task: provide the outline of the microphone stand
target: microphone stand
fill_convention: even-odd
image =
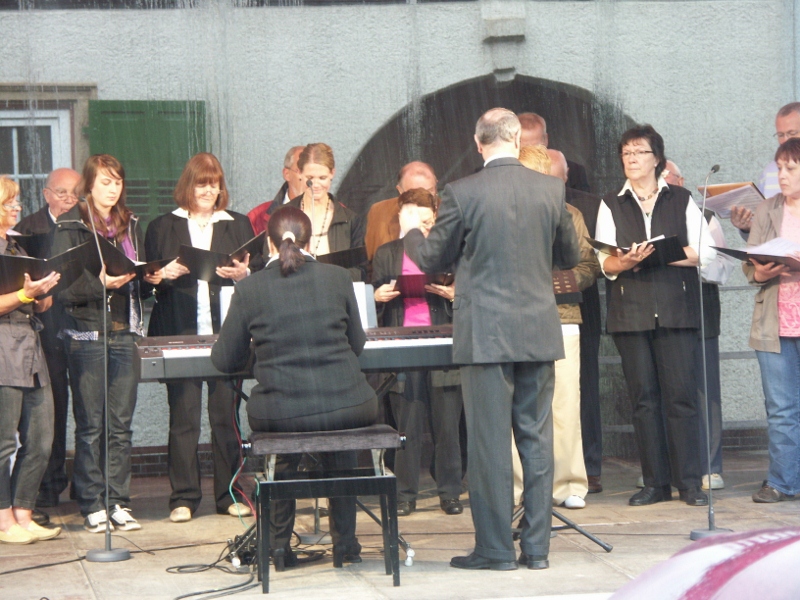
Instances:
[[[690,540],[697,540],[721,533],[731,532],[733,530],[722,528],[717,528],[715,524],[715,516],[713,502],[713,492],[711,484],[710,414],[708,408],[708,390],[706,356],[704,311],[703,300],[703,287],[701,250],[703,226],[707,226],[705,214],[708,181],[711,175],[719,171],[719,165],[714,165],[706,177],[703,192],[703,199],[701,211],[701,220],[698,244],[698,265],[697,269],[700,295],[700,337],[702,368],[703,412],[706,443],[707,474],[709,483],[708,488],[708,529],[695,529],[690,532]]]
[[[102,276],[101,281],[103,289],[102,309],[103,315],[103,338],[104,414],[104,475],[105,483],[104,502],[106,514],[105,547],[101,549],[93,549],[86,552],[85,559],[90,562],[117,562],[130,559],[131,555],[129,550],[121,548],[113,549],[111,541],[111,519],[109,509],[109,451],[108,376],[108,293],[105,276]],[[97,235],[96,225],[94,221],[94,212],[90,203],[84,198],[80,200],[86,203],[90,222],[98,255],[102,269],[104,264],[102,252]]]

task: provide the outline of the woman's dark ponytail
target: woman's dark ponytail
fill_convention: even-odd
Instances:
[[[288,206],[280,209],[273,214],[268,222],[268,236],[279,252],[279,259],[282,275],[287,276],[297,271],[305,262],[306,258],[300,249],[306,247],[310,238],[311,230],[311,221],[304,212],[294,207]]]

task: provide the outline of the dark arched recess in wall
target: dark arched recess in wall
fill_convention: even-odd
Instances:
[[[458,83],[422,97],[408,104],[376,132],[363,148],[342,180],[338,190],[338,198],[358,213],[364,213],[374,202],[395,196],[396,175],[401,166],[413,160],[421,160],[432,164],[441,185],[475,172],[483,164],[473,141],[474,125],[480,114],[493,107],[502,106],[517,112],[536,112],[547,120],[550,146],[563,151],[568,159],[586,166],[592,191],[601,194],[619,187],[623,179],[616,148],[621,133],[635,123],[618,107],[599,100],[589,90],[558,82],[518,75],[511,83],[498,83],[492,74]]]

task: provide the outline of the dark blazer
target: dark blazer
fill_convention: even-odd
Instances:
[[[596,280],[591,286],[583,291],[583,300],[580,306],[582,319],[581,334],[586,335],[601,336],[601,317],[598,284]],[[590,235],[594,238],[598,213],[601,200],[599,196],[566,187],[566,202],[577,208],[581,213]]]
[[[111,320],[125,323],[129,323],[131,311],[135,311],[141,321],[143,314],[142,300],[150,296],[153,287],[142,280],[135,279],[129,283],[115,290],[108,290],[109,302],[103,297],[103,287],[100,279],[87,268],[82,275],[69,287],[57,293],[54,299],[63,305],[65,312],[63,327],[80,331],[103,331],[103,312],[110,303]],[[50,254],[56,255],[95,238],[92,229],[82,222],[79,204],[58,217]],[[128,234],[131,239],[137,261],[146,262],[146,252],[143,252],[142,230],[135,216],[130,219]],[[131,296],[138,305],[131,306]]]
[[[566,208],[564,185],[559,179],[541,174],[526,168],[514,158],[499,158],[492,161],[481,171],[447,185],[443,192],[437,220],[426,240],[418,229],[409,232],[404,239],[405,252],[427,273],[442,272],[451,265],[456,265],[453,358],[457,364],[551,361],[564,358],[562,331],[552,287],[552,271],[555,263],[567,268],[573,268],[580,261],[580,250],[571,216]]]
[[[372,265],[373,285],[376,289],[380,286],[388,283],[402,273],[402,265],[404,252],[402,239],[398,239],[380,246],[376,251]],[[404,298],[399,296],[387,303],[376,303],[379,325],[385,327],[398,327],[403,325],[404,319]],[[432,325],[449,324],[452,320],[452,309],[448,300],[436,294],[426,293],[426,298],[430,313]]]
[[[164,280],[156,288],[156,301],[149,324],[148,335],[153,336],[197,334],[197,280],[191,273],[174,280]],[[187,219],[169,213],[158,217],[150,223],[146,233],[145,246],[149,260],[177,257],[181,244],[192,245]],[[232,221],[227,220],[219,221],[213,224],[211,251],[226,253],[233,252],[253,237],[253,231],[249,219],[244,215],[230,211],[226,211],[233,217]],[[224,285],[234,285],[230,280],[219,279],[209,284],[213,332],[218,332],[220,327],[220,288]]]
[[[296,273],[282,277],[278,260],[237,284],[225,322],[211,356],[213,364],[222,372],[236,372],[244,367],[248,359],[251,337],[255,348],[255,377],[258,381],[247,404],[248,415],[258,419],[288,419],[328,412],[361,404],[374,398],[375,394],[361,371],[357,357],[362,351],[366,341],[351,280],[346,270],[309,259]]]

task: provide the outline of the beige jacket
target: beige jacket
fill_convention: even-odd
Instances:
[[[754,350],[780,353],[778,306],[778,293],[780,282],[780,277],[776,277],[766,282],[756,282],[754,278],[755,268],[748,263],[743,263],[743,271],[750,284],[761,287],[755,297],[755,303],[749,340],[749,344]],[[757,246],[779,236],[781,228],[785,198],[781,193],[762,202],[756,209],[748,240],[748,246]]]
[[[586,239],[590,235],[579,210],[570,204],[566,204],[567,209],[572,217],[580,247],[580,262],[572,270],[575,274],[579,290],[583,291],[594,283],[600,272],[600,266],[594,251]],[[560,304],[558,307],[561,324],[582,324],[581,313],[579,304]]]

